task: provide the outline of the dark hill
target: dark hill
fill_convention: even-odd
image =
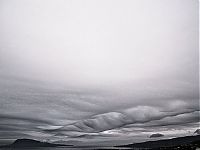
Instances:
[[[9,145],[3,146],[0,147],[7,147],[18,148],[22,147],[20,148],[25,147],[51,147],[66,146],[73,146],[71,145],[66,145],[58,144],[54,144],[46,142],[41,142],[36,140],[28,139],[17,139],[16,141]]]

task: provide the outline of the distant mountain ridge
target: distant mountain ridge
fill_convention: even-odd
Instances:
[[[72,145],[56,144],[45,142],[41,142],[36,140],[30,139],[17,139],[17,140],[12,143],[13,144],[2,146],[0,146],[0,148],[3,147],[19,148],[22,147],[20,148],[29,147],[52,147],[67,146],[74,146]]]

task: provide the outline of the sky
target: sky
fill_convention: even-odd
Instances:
[[[198,0],[128,0],[124,1],[120,0],[42,0],[0,0],[0,132],[0,144],[20,138],[31,138],[41,140],[46,140],[79,144],[99,144],[103,145],[147,141],[152,134],[160,133],[165,136],[157,138],[167,138],[190,135],[199,127],[199,47]]]

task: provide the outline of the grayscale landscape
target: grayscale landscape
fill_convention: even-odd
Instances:
[[[73,0],[0,0],[0,149],[32,149],[51,150],[112,149],[181,149],[195,150],[200,147],[199,90],[199,0],[193,0]]]

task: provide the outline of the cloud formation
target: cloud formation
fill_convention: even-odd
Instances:
[[[199,125],[199,76],[198,21],[198,2],[187,0],[162,1],[156,0],[149,1],[145,0],[126,1],[118,0],[101,1],[91,0],[81,1],[29,0],[10,1],[0,0],[0,129],[0,141],[13,140],[17,138],[32,138],[41,140],[64,141],[77,141],[82,144],[86,142],[103,144],[114,143],[138,142],[147,140],[150,135],[157,133],[165,134],[164,138],[189,135],[195,131]]]
[[[0,131],[5,138],[13,138],[24,137],[44,139],[49,139],[53,141],[57,139],[66,140],[75,139],[85,141],[85,139],[101,141],[104,140],[120,140],[116,138],[122,137],[128,140],[135,137],[140,137],[139,139],[143,140],[154,132],[159,130],[165,133],[167,137],[177,135],[178,130],[182,129],[190,131],[195,129],[198,125],[199,119],[199,109],[198,105],[194,105],[190,100],[168,100],[163,106],[158,100],[158,105],[153,104],[151,105],[146,105],[142,100],[139,106],[137,101],[133,106],[123,105],[124,101],[118,102],[115,106],[115,102],[112,106],[103,102],[110,98],[114,101],[115,97],[118,100],[119,96],[116,97],[113,95],[103,94],[96,91],[90,93],[77,91],[69,91],[54,89],[49,89],[43,85],[43,87],[35,85],[35,86],[27,85],[30,87],[35,87],[28,91],[23,82],[20,82],[15,85],[19,88],[8,87],[6,88],[14,91],[15,92],[9,93],[4,92],[1,96],[3,99],[7,98],[7,93],[11,98],[9,103],[4,103],[1,106],[1,110],[5,108],[10,111],[2,111],[0,117],[1,118]],[[3,80],[4,86],[10,85],[10,80]],[[119,108],[119,103],[123,104]],[[18,108],[23,109],[21,112]],[[23,102],[23,98],[27,100]],[[172,128],[175,131],[171,132]]]

